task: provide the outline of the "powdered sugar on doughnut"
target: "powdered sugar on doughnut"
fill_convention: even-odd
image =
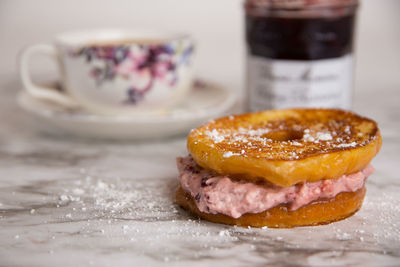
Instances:
[[[226,152],[223,154],[224,159],[225,158],[230,158],[232,156],[237,155],[241,155],[239,154],[233,153],[230,151]]]
[[[222,153],[224,158],[235,156],[259,158],[278,160],[295,160],[322,154],[356,148],[366,145],[376,139],[378,130],[375,123],[350,112],[338,111],[323,111],[316,110],[310,117],[310,112],[297,110],[294,115],[286,115],[284,111],[285,117],[279,115],[262,119],[262,114],[249,114],[226,117],[212,121],[192,132],[191,136],[204,140],[207,145]],[[367,129],[364,134],[360,129]]]
[[[209,136],[215,143],[219,143],[223,141],[224,140],[224,136],[220,135],[218,131],[215,129],[211,130],[213,131],[206,131],[205,134]]]

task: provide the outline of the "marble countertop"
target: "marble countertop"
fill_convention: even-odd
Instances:
[[[399,81],[381,85],[380,90],[376,90],[373,84],[356,94],[354,109],[360,113],[373,118],[378,121],[383,134],[383,147],[379,155],[373,161],[376,171],[367,182],[367,196],[361,210],[351,218],[330,225],[289,229],[248,229],[215,224],[197,220],[175,205],[173,199],[177,172],[174,157],[186,154],[185,137],[139,143],[98,141],[43,134],[31,128],[31,123],[15,102],[15,94],[20,85],[14,75],[2,75],[0,80],[0,266],[125,266],[174,265],[178,266],[220,264],[225,265],[343,265],[400,265],[400,181],[396,169],[399,161],[400,137]]]

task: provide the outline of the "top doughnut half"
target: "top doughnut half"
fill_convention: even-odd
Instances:
[[[235,178],[258,182],[268,182],[280,186],[288,186],[305,181],[316,181],[324,179],[335,179],[361,170],[366,167],[379,150],[382,142],[379,129],[374,121],[351,112],[335,109],[287,109],[285,110],[273,110],[226,117],[214,120],[190,132],[187,143],[188,150],[198,165],[222,175],[228,175]]]

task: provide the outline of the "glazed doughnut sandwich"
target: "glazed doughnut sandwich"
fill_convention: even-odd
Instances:
[[[190,156],[177,158],[180,186],[176,194],[176,203],[203,219],[218,223],[241,226],[285,228],[325,224],[344,219],[352,215],[360,209],[366,192],[365,186],[366,178],[375,171],[370,163],[381,147],[381,135],[376,123],[372,120],[348,111],[333,109],[288,109],[266,111],[226,117],[214,120],[192,131],[188,136],[187,145]]]

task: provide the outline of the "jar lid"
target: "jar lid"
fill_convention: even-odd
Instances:
[[[246,0],[244,5],[247,13],[253,15],[280,15],[309,16],[334,16],[346,14],[354,12],[359,3],[359,0]]]
[[[333,7],[340,7],[353,6],[358,4],[359,0],[248,0],[244,2],[246,6],[261,7],[281,9],[299,9],[312,8]]]

